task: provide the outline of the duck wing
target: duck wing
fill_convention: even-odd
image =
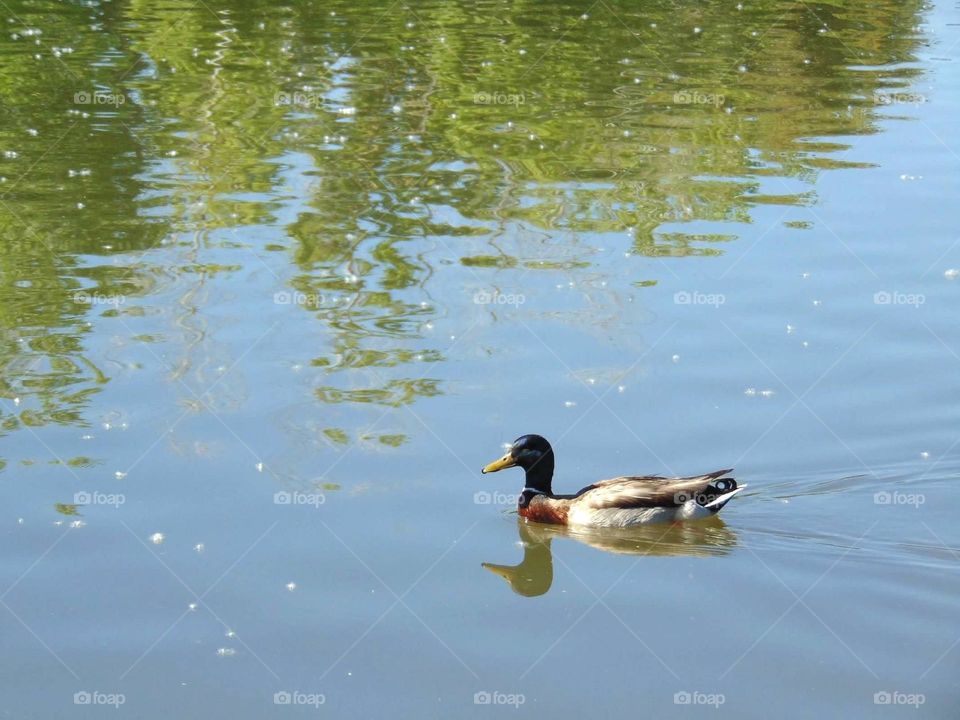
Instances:
[[[678,478],[667,478],[660,476],[624,476],[600,481],[579,491],[573,501],[593,509],[677,507],[701,495],[709,496],[735,489],[737,483],[731,478],[726,478],[714,485],[714,481],[731,472],[732,468],[697,476]]]

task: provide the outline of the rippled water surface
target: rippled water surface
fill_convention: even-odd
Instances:
[[[9,1],[0,9],[0,529],[0,643],[5,717],[412,717],[660,717],[957,717],[960,417],[958,64],[960,11],[955,2],[454,2]],[[519,524],[513,509],[520,471],[479,476],[504,443],[528,431],[546,435],[557,449],[557,489],[570,491],[612,474],[692,474],[729,466],[750,487],[711,522],[601,535]]]

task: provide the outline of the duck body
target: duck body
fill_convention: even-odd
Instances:
[[[518,514],[529,521],[588,528],[626,528],[655,523],[701,519],[717,514],[744,486],[738,486],[735,479],[725,476],[733,470],[727,469],[696,476],[672,478],[657,476],[623,476],[600,481],[584,488],[574,495],[556,495],[551,491],[554,462],[553,450],[547,441],[539,435],[526,435],[518,438],[504,456],[483,468],[484,473],[495,472],[508,467],[522,466],[526,473],[526,483],[518,499]]]
[[[741,488],[733,478],[724,478],[731,470],[727,469],[699,476],[679,478],[666,478],[658,476],[626,476],[598,482],[583,489],[571,496],[555,496],[525,488],[518,501],[518,513],[527,520],[579,527],[612,528],[626,528],[652,523],[702,519],[716,514]]]

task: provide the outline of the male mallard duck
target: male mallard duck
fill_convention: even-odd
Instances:
[[[732,497],[746,486],[738,486],[734,478],[722,478],[733,470],[727,469],[693,477],[667,478],[659,476],[626,476],[600,481],[582,489],[574,495],[554,495],[551,488],[554,469],[554,451],[545,438],[532,434],[519,437],[504,456],[484,467],[482,473],[490,473],[514,466],[521,466],[526,472],[525,486],[518,500],[518,515],[532,521],[582,527],[625,528],[654,522],[673,521],[703,518],[716,514]]]

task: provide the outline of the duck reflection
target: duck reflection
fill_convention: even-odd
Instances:
[[[524,555],[518,565],[503,565],[483,562],[481,566],[506,580],[514,592],[525,597],[536,597],[548,592],[553,582],[553,566],[552,541],[558,537],[570,538],[600,550],[619,554],[661,556],[706,556],[727,554],[737,543],[736,534],[717,516],[698,522],[643,526],[627,530],[588,531],[530,522],[518,517],[517,528]]]

